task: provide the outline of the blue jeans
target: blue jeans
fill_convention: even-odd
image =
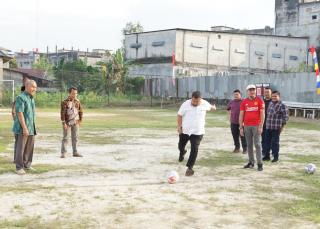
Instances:
[[[266,153],[268,153],[264,156],[269,157],[270,157],[270,149],[272,152],[272,156],[273,154],[274,159],[279,159],[279,152],[280,144],[279,146],[280,138],[280,129],[275,130],[267,129],[266,132]]]

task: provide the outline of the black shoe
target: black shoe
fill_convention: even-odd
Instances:
[[[262,160],[265,161],[270,161],[270,157],[266,156],[265,157],[264,156]]]
[[[271,162],[273,163],[278,162],[279,159],[274,158]]]
[[[233,153],[239,153],[240,151],[240,149],[239,148],[235,148],[233,151]]]
[[[245,169],[249,168],[253,168],[254,166],[254,164],[250,162],[248,164],[244,166]]]
[[[184,160],[184,156],[187,152],[187,150],[184,150],[182,154],[181,151],[179,157],[179,162],[182,162]]]
[[[190,168],[189,167],[186,171],[185,176],[190,176],[194,175],[194,170]]]
[[[242,154],[247,154],[247,149],[243,149]]]
[[[73,157],[83,157],[81,154],[77,153],[73,153]]]
[[[263,164],[258,164],[258,171],[263,171]]]

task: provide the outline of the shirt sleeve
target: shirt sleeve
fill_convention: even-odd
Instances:
[[[206,110],[209,111],[212,109],[212,105],[207,101],[205,101]]]
[[[24,112],[25,108],[25,106],[24,102],[21,97],[17,97],[16,104],[15,102],[16,113],[23,112]]]
[[[79,120],[82,121],[83,115],[83,109],[81,104],[79,101]]]
[[[259,110],[264,110],[265,108],[265,104],[263,100],[261,99],[259,99]]]
[[[243,100],[240,105],[240,111],[245,111],[245,109],[244,100]]]
[[[283,104],[282,107],[282,115],[283,119],[282,122],[283,120],[283,125],[285,125],[289,119],[289,114],[288,107],[287,106]]]
[[[64,120],[65,122],[65,102],[63,102],[65,101],[61,102],[61,108],[60,113],[62,123]]]
[[[231,110],[231,101],[230,101],[227,106],[227,109],[228,111]]]
[[[184,116],[185,112],[185,103],[183,103],[180,108],[178,112],[178,115],[183,116]]]

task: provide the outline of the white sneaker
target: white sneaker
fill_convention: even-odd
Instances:
[[[26,173],[24,169],[18,169],[20,170],[16,170],[16,174],[21,175],[25,175]]]

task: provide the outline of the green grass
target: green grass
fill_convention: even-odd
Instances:
[[[294,128],[304,130],[315,130],[320,131],[320,124],[319,120],[314,120],[306,119],[296,118],[290,117],[289,121],[287,125],[288,128]]]
[[[289,201],[281,201],[275,204],[274,207],[284,214],[288,214],[292,216],[304,218],[315,222],[320,224],[320,177],[319,173],[317,173],[310,175],[304,173],[303,169],[297,170],[291,173],[281,174],[277,174],[277,178],[293,181],[296,185],[281,191],[293,194],[298,197],[298,199]]]
[[[304,171],[304,167],[306,164],[311,162],[320,165],[320,155],[288,155],[290,163],[297,163],[299,167],[290,169],[292,171],[282,171],[274,175],[274,179],[278,179],[282,180],[291,181],[294,185],[291,186],[284,189],[280,188],[280,192],[293,194],[294,196],[298,197],[297,199],[288,201],[281,201],[273,205],[277,210],[283,214],[287,214],[295,217],[299,217],[314,221],[315,223],[320,223],[320,175],[319,171],[312,175],[306,174]]]
[[[243,163],[244,159],[239,155],[228,152],[230,151],[219,150],[210,154],[210,156],[201,158],[197,161],[197,165],[200,166],[212,168],[215,168],[223,166],[234,165],[238,165],[242,163]]]

